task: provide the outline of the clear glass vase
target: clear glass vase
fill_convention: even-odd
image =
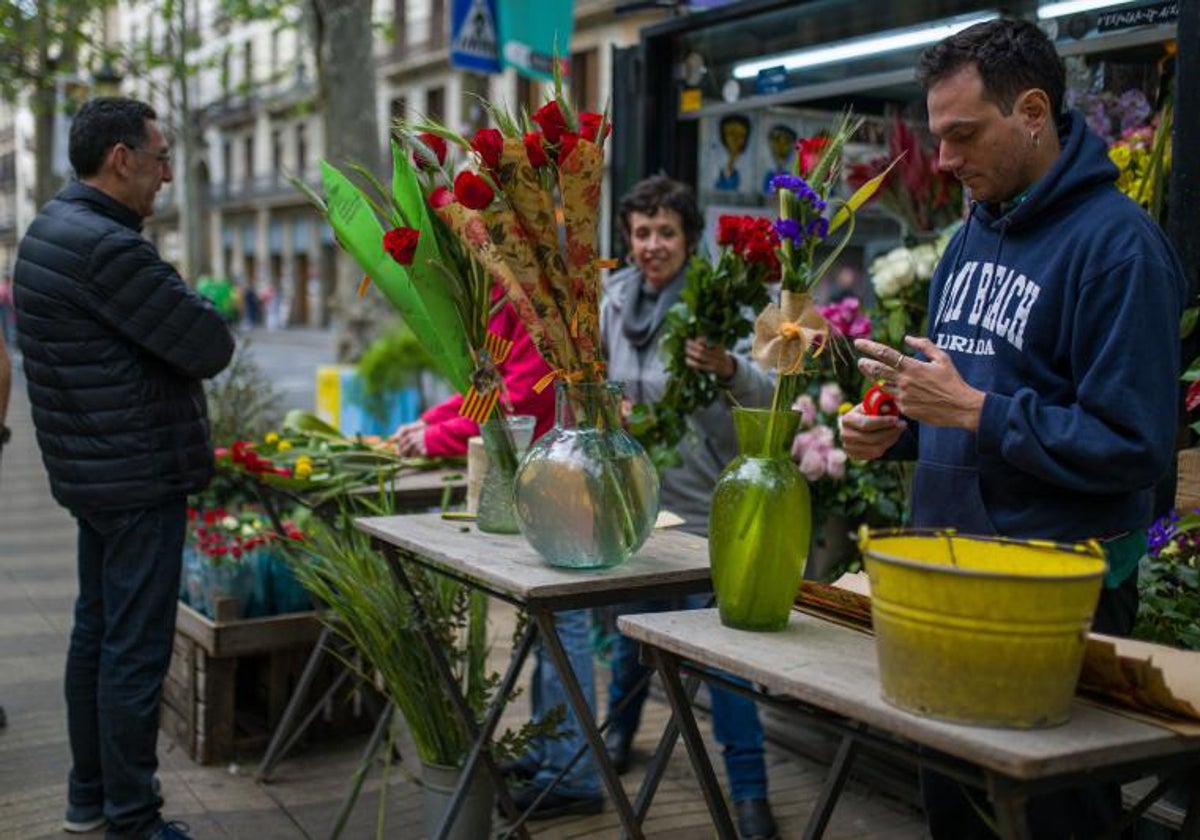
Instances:
[[[608,383],[568,383],[559,381],[556,392],[556,426],[536,442],[520,464],[515,481],[517,513],[522,533],[534,548],[550,565],[573,568],[605,568],[621,564],[642,546],[654,526],[659,504],[659,482],[655,467],[639,443],[622,427],[619,413],[621,386]]]
[[[800,419],[796,412],[734,408],[733,415],[740,454],[723,470],[713,493],[709,525],[709,550],[714,588],[722,624],[740,629],[763,631],[784,629],[807,562],[812,529],[810,488],[788,453]]]
[[[534,429],[535,417],[528,415],[489,418],[481,425],[481,432],[487,457],[487,465],[480,487],[476,524],[479,531],[490,533],[514,534],[520,531],[515,508],[514,479],[521,458],[528,449]]]

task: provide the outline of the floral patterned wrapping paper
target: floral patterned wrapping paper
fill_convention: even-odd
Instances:
[[[571,333],[579,343],[580,361],[585,365],[594,365],[601,360],[598,347],[599,327],[599,259],[597,226],[603,173],[603,153],[598,145],[582,138],[559,166],[559,189],[562,200],[566,238],[567,269],[575,306],[569,313]]]

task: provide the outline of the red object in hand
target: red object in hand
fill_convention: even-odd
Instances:
[[[864,413],[871,416],[894,416],[900,413],[897,402],[893,396],[884,390],[880,384],[875,384],[868,389],[863,398],[862,403]]]

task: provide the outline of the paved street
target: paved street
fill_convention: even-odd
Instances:
[[[8,712],[8,727],[0,731],[0,838],[59,837],[68,764],[62,675],[75,593],[73,521],[51,498],[34,441],[23,380],[18,373],[9,422],[15,432],[0,469],[0,703]],[[200,767],[165,737],[160,737],[160,769],[167,817],[187,821],[196,837],[252,837],[256,840],[328,836],[349,778],[364,745],[364,736],[306,745],[282,762],[271,785],[260,785],[252,779],[257,756],[246,755],[226,766]],[[312,366],[332,358],[330,335],[312,331],[255,333],[254,353],[284,393],[287,406],[312,406]],[[710,822],[683,750],[677,749],[645,826],[650,837],[691,839],[711,834]],[[915,838],[923,835],[919,814],[890,798],[853,786],[845,794],[828,833],[833,838]],[[774,744],[767,747],[772,799],[785,837],[798,837],[823,780],[825,770]],[[423,837],[419,787],[411,782],[413,750],[400,737],[406,772],[393,772],[384,807],[388,837]],[[605,838],[618,836],[618,824],[614,810],[608,806],[602,814],[535,824],[536,836],[550,838]],[[625,781],[628,791],[637,790],[649,754],[667,718],[665,704],[651,699],[636,746],[639,758]],[[354,838],[374,836],[379,809],[379,773],[373,773],[344,836]],[[496,665],[507,657],[513,613],[498,604],[494,606]],[[528,711],[526,693],[514,703],[507,720],[517,722]],[[700,726],[708,738],[712,729],[704,719]]]

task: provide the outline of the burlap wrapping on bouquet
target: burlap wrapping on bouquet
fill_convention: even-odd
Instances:
[[[752,354],[760,367],[767,370],[776,369],[780,375],[798,374],[803,368],[805,356],[812,347],[821,345],[828,336],[829,325],[816,308],[810,295],[786,290],[781,293],[780,305],[769,303],[756,319]]]

